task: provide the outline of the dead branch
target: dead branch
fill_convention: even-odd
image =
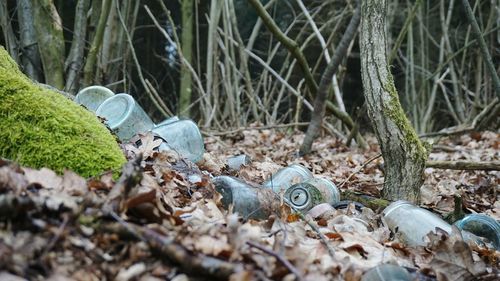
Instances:
[[[300,148],[300,153],[304,155],[310,153],[313,142],[319,134],[326,108],[326,100],[328,96],[328,91],[333,75],[336,74],[338,68],[346,54],[350,43],[353,39],[357,31],[361,16],[361,6],[359,1],[355,12],[351,19],[345,32],[342,37],[340,42],[335,51],[334,55],[322,75],[319,86],[317,90],[314,102],[314,110],[303,142]]]
[[[142,180],[142,169],[141,165],[142,159],[142,154],[138,154],[135,159],[131,160],[123,166],[122,174],[108,195],[106,202],[102,208],[105,214],[109,214],[112,212],[116,212],[123,211],[123,204],[127,198],[129,192],[133,188]]]
[[[201,276],[204,276],[209,279],[228,280],[230,275],[243,269],[241,264],[228,262],[212,257],[201,254],[192,253],[183,246],[177,243],[172,239],[159,234],[152,230],[147,228],[128,223],[119,217],[116,213],[112,212],[111,215],[118,221],[121,226],[116,228],[119,233],[129,232],[139,239],[146,242],[150,246],[151,250],[161,257],[179,265],[184,272]]]
[[[470,161],[462,161],[426,161],[426,167],[429,168],[447,169],[460,170],[483,170],[487,171],[492,170],[496,170],[496,171],[500,170],[500,161],[493,161],[489,162],[483,161],[478,162]]]
[[[296,267],[292,265],[289,261],[282,256],[277,253],[276,252],[269,249],[251,241],[247,241],[246,244],[250,246],[258,249],[274,257],[286,267],[290,272],[296,276],[297,280],[303,280],[302,276]]]

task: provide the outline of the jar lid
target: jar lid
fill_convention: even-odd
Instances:
[[[109,98],[101,104],[97,110],[96,115],[97,115],[106,119],[106,124],[112,129],[119,127],[130,115],[133,110],[135,103],[133,97],[127,94],[118,94]]]

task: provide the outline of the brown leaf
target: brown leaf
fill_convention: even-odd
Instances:
[[[29,184],[36,183],[47,189],[51,189],[62,190],[63,188],[63,179],[59,176],[53,171],[47,168],[43,168],[39,170],[28,168],[23,168],[26,178]]]
[[[471,250],[467,244],[462,239],[460,231],[456,226],[453,226],[451,235],[450,236],[445,232],[440,230],[436,233],[430,233],[428,236],[430,240],[430,248],[434,253],[434,257],[430,263],[430,265],[435,272],[438,280],[472,280],[486,272],[486,266],[482,260],[474,261]]]

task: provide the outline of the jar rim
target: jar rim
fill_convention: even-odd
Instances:
[[[400,200],[396,201],[387,206],[382,212],[384,216],[384,217],[389,215],[395,210],[404,205],[410,205],[415,206],[415,205],[408,201],[404,200]]]

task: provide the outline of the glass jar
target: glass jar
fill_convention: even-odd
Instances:
[[[286,190],[284,196],[294,208],[305,212],[322,203],[327,203],[331,205],[335,204],[340,201],[340,194],[338,189],[334,183],[325,178],[311,178],[304,182],[293,185]]]
[[[279,170],[263,183],[263,187],[269,188],[278,193],[287,189],[293,184],[303,182],[309,179],[313,178],[313,174],[305,167],[299,164],[293,164]]]
[[[362,275],[361,281],[384,281],[388,280],[395,281],[410,281],[414,279],[408,271],[404,268],[400,266],[389,264],[383,264],[375,267],[369,270]]]
[[[392,203],[383,210],[383,219],[390,230],[396,234],[400,240],[409,246],[426,245],[424,239],[428,233],[435,232],[436,226],[451,234],[451,225],[433,213],[417,206],[409,202],[400,200]]]
[[[233,211],[244,217],[246,219],[250,218],[257,219],[267,219],[272,212],[272,201],[276,202],[275,195],[271,190],[254,187],[243,181],[237,178],[229,176],[219,176],[214,178],[212,182],[215,186],[215,188],[222,196],[222,206],[227,209],[231,205],[233,205]]]
[[[107,99],[115,95],[114,92],[107,88],[102,86],[91,86],[83,89],[78,92],[75,98],[75,102],[84,106],[89,110],[95,113],[100,105]]]
[[[177,117],[179,116],[173,116],[171,117],[170,117],[162,121],[155,126],[156,127],[157,127],[168,124],[173,122],[181,120]]]
[[[454,223],[459,229],[467,231],[477,236],[486,238],[492,245],[496,250],[500,250],[500,223],[494,219],[486,215],[480,214],[469,214],[462,219]]]
[[[159,146],[159,150],[175,150],[183,157],[188,159],[193,162],[197,162],[202,159],[204,151],[204,143],[203,138],[197,125],[192,120],[184,119],[157,126],[151,131],[166,141]]]
[[[113,96],[104,101],[98,108],[96,113],[97,115],[106,119],[106,123],[115,133],[121,141],[127,141],[135,135],[139,133],[143,133],[149,131],[154,127],[154,123],[142,108],[131,95],[121,93]]]

